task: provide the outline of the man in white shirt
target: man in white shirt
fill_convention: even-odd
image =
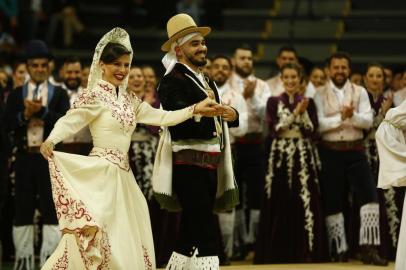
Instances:
[[[248,114],[248,121],[247,132],[244,136],[236,138],[234,145],[235,153],[235,165],[236,179],[240,189],[240,194],[241,204],[237,207],[235,228],[237,236],[235,240],[240,252],[233,255],[237,259],[243,259],[255,241],[255,237],[259,220],[260,208],[260,196],[262,188],[261,184],[264,180],[265,174],[263,138],[263,122],[265,115],[265,110],[267,101],[271,94],[268,86],[265,82],[254,75],[253,58],[252,48],[245,46],[241,46],[236,48],[232,59],[234,66],[234,70],[227,83],[230,88],[242,95],[246,103]],[[248,210],[250,217],[249,216],[248,233],[246,226],[245,210]]]
[[[320,146],[320,156],[322,164],[322,169],[320,177],[330,251],[330,255],[333,261],[346,261],[348,248],[346,240],[343,211],[345,199],[350,191],[347,187],[352,185],[356,199],[360,204],[360,236],[359,243],[362,249],[362,260],[364,264],[387,265],[387,261],[379,256],[377,248],[380,244],[379,225],[379,208],[376,188],[369,165],[368,165],[363,145],[364,131],[370,128],[373,122],[373,116],[367,92],[364,88],[349,81],[350,67],[350,57],[344,53],[336,53],[331,56],[328,65],[330,77],[330,81],[318,91],[314,99],[317,107],[319,122],[319,129],[322,139]]]
[[[239,113],[239,127],[230,128],[230,143],[235,143],[235,137],[241,137],[246,134],[248,126],[248,115],[246,102],[242,95],[237,91],[231,88],[227,82],[232,72],[232,64],[230,59],[226,56],[218,55],[213,58],[211,66],[211,77],[217,85],[222,104],[228,105],[236,109]],[[232,257],[233,249],[233,242],[235,211],[234,210],[227,212],[218,214],[224,247],[224,252],[226,256],[226,261]]]
[[[283,46],[279,49],[278,54],[276,61],[277,65],[279,69],[283,66],[288,63],[294,63],[298,64],[298,58],[296,50],[293,47],[289,46]],[[284,92],[283,81],[282,83],[280,71],[278,74],[273,77],[272,77],[266,81],[269,87],[272,96],[278,96]]]

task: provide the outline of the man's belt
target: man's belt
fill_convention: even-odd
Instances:
[[[247,133],[246,135],[242,137],[236,138],[236,143],[245,144],[259,144],[263,142],[263,137],[262,133]]]
[[[40,153],[40,146],[35,146],[31,147],[27,147],[26,150],[28,153]]]
[[[173,152],[173,160],[174,164],[179,165],[192,165],[201,167],[209,169],[217,169],[220,159],[220,155],[222,154],[217,152],[213,153],[193,150],[187,149],[186,150],[182,150],[177,152]]]
[[[364,144],[363,140],[356,140],[352,141],[321,141],[321,145],[326,148],[329,149],[339,151],[363,151],[364,149]]]

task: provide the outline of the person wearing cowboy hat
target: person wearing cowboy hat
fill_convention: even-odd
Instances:
[[[197,116],[182,123],[164,130],[161,135],[155,162],[152,182],[155,196],[162,207],[171,211],[177,211],[182,210],[179,238],[175,249],[167,265],[167,269],[218,269],[219,265],[218,253],[219,249],[216,236],[216,219],[213,213],[233,209],[238,202],[238,192],[235,183],[232,165],[228,127],[238,126],[239,122],[238,112],[230,106],[221,105],[217,111],[210,117]],[[179,14],[170,18],[167,24],[168,39],[161,47],[162,51],[167,52],[162,61],[166,69],[166,73],[158,88],[158,94],[163,108],[167,110],[175,110],[184,108],[209,97],[221,103],[215,83],[209,78],[204,76],[201,69],[206,63],[207,48],[204,37],[212,30],[208,27],[198,27],[190,16],[186,14]]]
[[[40,40],[33,40],[28,43],[26,51],[26,59],[27,67],[30,78],[28,82],[12,91],[8,97],[5,112],[4,120],[6,132],[12,134],[14,141],[14,145],[17,149],[15,160],[15,204],[13,236],[16,251],[15,258],[15,269],[34,269],[34,227],[33,223],[35,208],[39,209],[43,224],[42,233],[43,237],[40,255],[40,261],[41,265],[45,262],[46,258],[51,255],[59,242],[60,234],[52,197],[51,186],[47,161],[43,159],[40,153],[40,146],[44,139],[48,136],[56,121],[66,113],[70,106],[66,91],[49,83],[49,61],[52,57],[45,43]]]

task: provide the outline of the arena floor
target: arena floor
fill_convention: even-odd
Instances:
[[[390,263],[388,267],[369,266],[363,265],[361,262],[355,261],[347,263],[331,263],[309,264],[296,264],[274,265],[253,265],[248,262],[237,262],[230,266],[223,266],[219,268],[222,270],[394,270],[394,263]],[[6,263],[1,270],[12,270],[14,266],[10,263]]]

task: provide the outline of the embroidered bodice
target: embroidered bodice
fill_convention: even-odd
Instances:
[[[135,128],[137,123],[160,126],[172,126],[191,118],[193,115],[194,105],[181,110],[173,111],[166,111],[153,108],[147,102],[142,102],[139,98],[125,90],[120,90],[117,94],[115,87],[110,83],[100,80],[92,91],[85,91],[79,95],[71,110],[55,124],[55,126],[48,139],[55,144],[74,134],[87,125],[89,126],[91,132],[94,148],[91,155],[101,156],[124,169],[128,169],[128,159],[127,154],[131,141],[131,136]],[[112,151],[116,153],[116,157],[111,158]],[[101,153],[110,153],[108,156]],[[107,148],[109,151],[102,150]]]

